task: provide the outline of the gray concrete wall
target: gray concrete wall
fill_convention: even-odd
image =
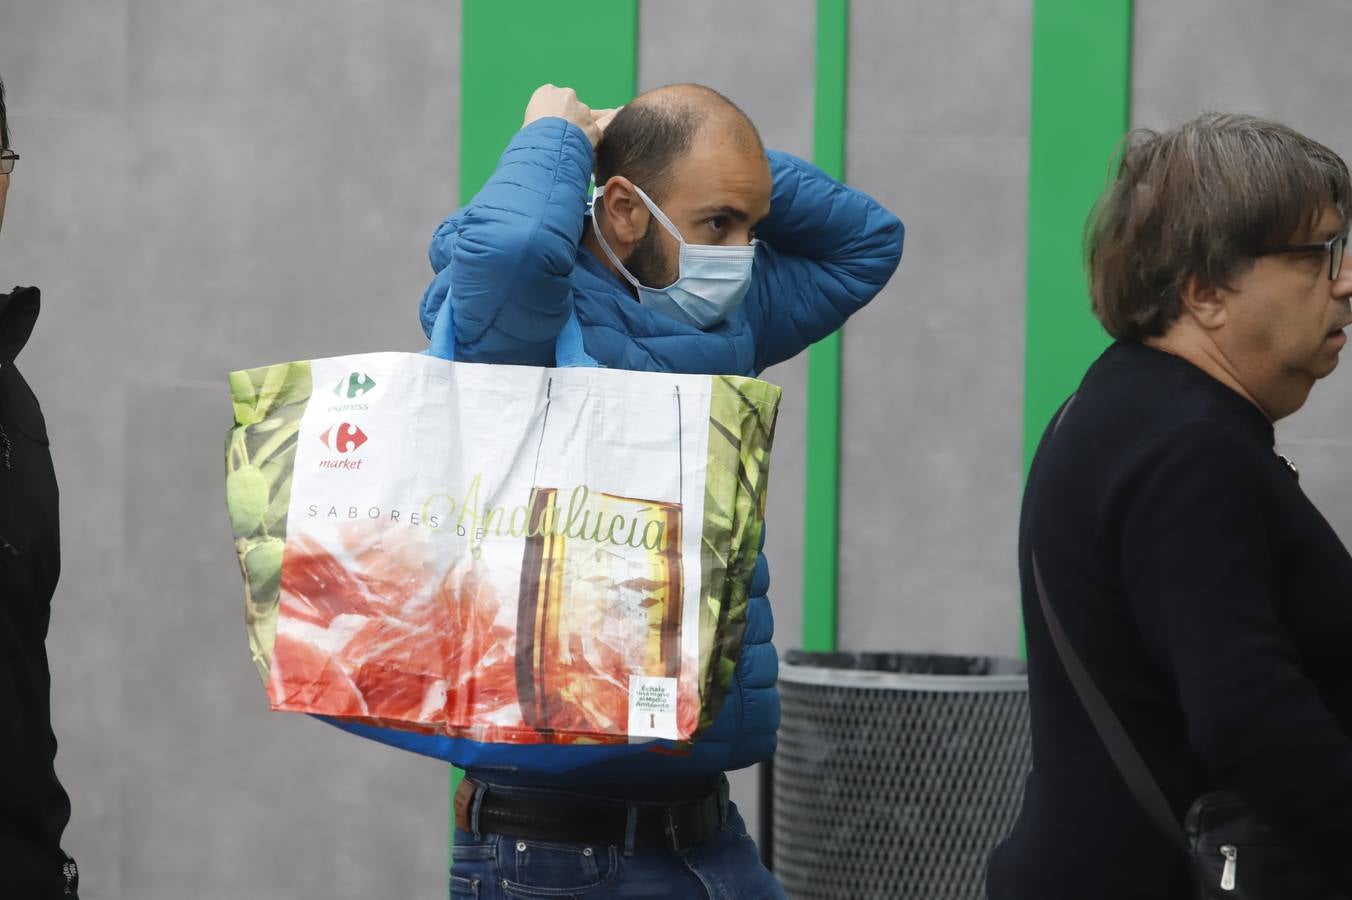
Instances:
[[[839,643],[842,649],[1011,654],[1018,650],[1019,630],[1015,550],[1021,474],[1026,188],[1029,118],[1031,0],[968,0],[958,4],[919,0],[856,0],[851,4],[847,178],[898,212],[906,223],[906,248],[898,275],[844,336]]]
[[[23,156],[14,175],[0,251],[0,283],[41,285],[45,310],[20,363],[45,405],[62,490],[64,569],[50,632],[58,770],[74,800],[66,846],[78,857],[91,900],[444,897],[447,830],[446,767],[352,738],[306,718],[271,714],[249,661],[222,489],[224,437],[231,418],[224,377],[231,368],[381,348],[421,348],[415,308],[426,278],[425,242],[455,199],[459,90],[459,4],[440,2],[129,0],[0,0],[0,74],[7,80],[14,148]]]
[[[1277,119],[1328,145],[1346,159],[1352,159],[1352,120],[1347,115],[1349,94],[1343,63],[1348,35],[1352,35],[1352,4],[1335,0],[1306,0],[1283,5],[1266,0],[1136,0],[1133,94],[1133,125],[1155,128],[1171,127],[1207,110],[1244,112]],[[1341,367],[1315,387],[1304,409],[1277,425],[1279,449],[1297,464],[1303,489],[1348,544],[1352,545],[1352,478],[1348,478],[1348,462],[1352,457],[1352,367],[1346,353]]]

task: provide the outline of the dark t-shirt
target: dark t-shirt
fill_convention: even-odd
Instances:
[[[0,896],[28,899],[61,896],[66,884],[60,840],[70,815],[70,803],[54,772],[56,744],[51,725],[49,669],[45,646],[52,598],[60,570],[57,490],[44,419],[36,399],[13,362],[37,319],[39,298],[36,289],[17,289],[13,294],[0,294],[0,887]]]
[[[1029,661],[1034,762],[1018,823],[992,857],[987,880],[990,900],[1190,898],[1186,860],[1151,823],[1124,784],[1066,676],[1046,628],[1032,581],[1030,554],[1035,549],[1050,599],[1076,651],[1141,753],[1180,820],[1197,796],[1222,786],[1238,791],[1315,868],[1343,887],[1352,886],[1352,558],[1274,449],[1273,427],[1256,406],[1186,361],[1139,344],[1118,342],[1093,363],[1053,438],[1049,427],[1031,467],[1023,506],[1019,553]]]

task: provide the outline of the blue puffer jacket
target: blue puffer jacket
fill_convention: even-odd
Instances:
[[[552,117],[523,128],[508,145],[495,172],[471,203],[444,220],[431,243],[430,259],[437,274],[422,300],[421,319],[435,355],[465,361],[536,365],[591,364],[634,370],[754,376],[840,328],[846,319],[875,296],[896,269],[902,252],[903,227],[899,219],[868,196],[839,184],[814,167],[788,154],[769,151],[773,184],[771,213],[759,226],[753,281],[743,304],[719,325],[704,332],[639,305],[624,282],[582,246],[593,153],[581,129]],[[599,762],[551,779],[552,783],[618,782],[708,775],[756,764],[774,753],[780,714],[768,566],[762,554],[754,571],[748,617],[734,685],[716,721],[689,752],[635,753],[624,747],[553,748],[548,752],[589,754]],[[507,748],[476,757],[471,766],[509,770],[522,752],[539,754],[543,747]],[[455,758],[454,740],[436,754]],[[577,352],[578,325],[585,356]],[[439,315],[454,318],[437,326]]]

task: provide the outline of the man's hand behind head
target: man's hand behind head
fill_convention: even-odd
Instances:
[[[603,136],[607,127],[614,118],[624,107],[623,106],[613,108],[597,110],[593,110],[594,123],[598,131],[598,136]]]
[[[579,101],[574,89],[547,84],[536,89],[529,102],[524,116],[523,127],[543,118],[552,117],[561,118],[581,128],[586,134],[593,146],[597,144],[606,126],[618,110],[614,109],[593,110]]]

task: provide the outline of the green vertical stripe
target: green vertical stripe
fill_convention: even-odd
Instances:
[[[506,143],[520,127],[527,103],[534,89],[547,82],[574,89],[583,103],[595,109],[627,104],[637,90],[637,0],[511,0],[464,0],[462,15],[462,71],[460,165],[460,198],[466,203],[491,174]]]
[[[803,607],[803,648],[810,651],[827,651],[836,649],[837,629],[841,367],[841,340],[839,331],[810,348],[808,360]],[[845,122],[847,79],[848,0],[818,0],[815,72],[813,161],[831,176],[843,180],[845,165]]]
[[[1028,215],[1024,433],[1023,457],[1026,470],[1047,423],[1061,402],[1075,389],[1085,369],[1108,341],[1091,314],[1082,254],[1082,235],[1087,214],[1105,185],[1110,157],[1129,125],[1130,108],[1132,0],[1035,0],[1033,16],[1032,79]]]
[[[575,89],[581,102],[595,109],[627,104],[637,90],[637,0],[512,0],[463,0],[461,30],[462,43],[459,196],[466,203],[490,176],[505,145],[521,125],[528,100],[538,86],[548,83]],[[462,774],[453,767],[451,779],[451,834],[454,830],[453,798]]]

